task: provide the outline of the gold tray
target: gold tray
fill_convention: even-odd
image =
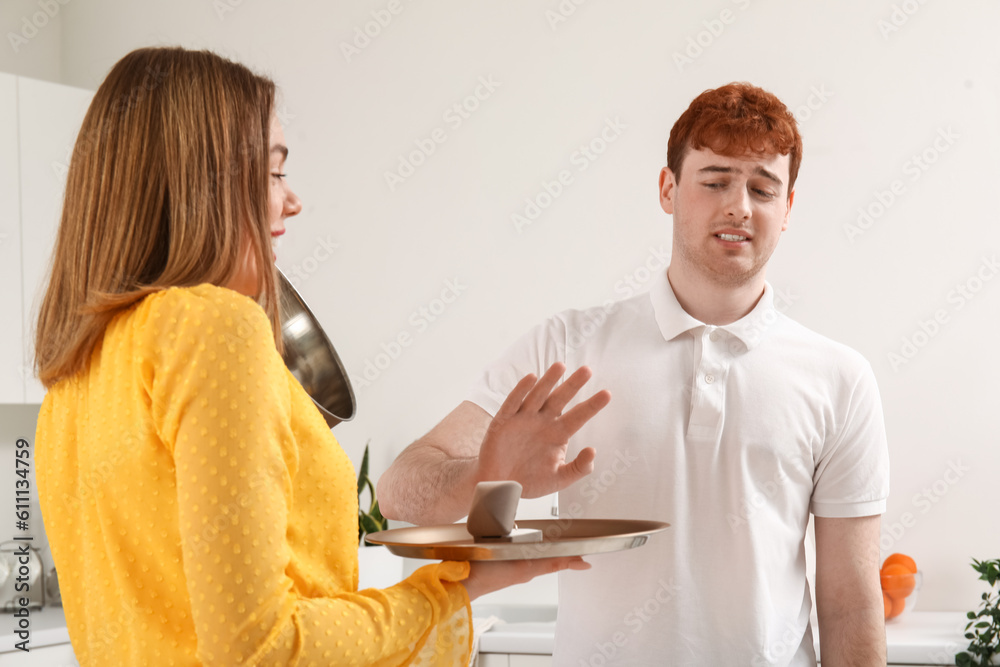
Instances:
[[[543,538],[541,542],[476,542],[468,532],[464,523],[435,526],[399,528],[366,535],[365,540],[370,544],[385,545],[391,553],[405,557],[421,559],[468,561],[519,560],[569,556],[580,556],[625,550],[643,546],[650,535],[665,530],[670,524],[657,521],[634,520],[578,519],[518,520],[516,528],[541,530]]]

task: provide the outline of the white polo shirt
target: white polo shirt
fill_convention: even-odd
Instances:
[[[810,511],[822,517],[858,517],[884,513],[888,489],[888,456],[880,398],[871,367],[856,351],[807,330],[778,311],[770,284],[752,312],[734,324],[718,327],[695,321],[678,303],[663,272],[648,293],[592,309],[559,313],[527,333],[486,370],[468,397],[493,415],[522,375],[541,372],[559,360],[571,370],[587,364],[595,373],[581,397],[603,388],[611,390],[612,402],[570,441],[570,460],[586,445],[597,448],[595,472],[559,494],[562,518],[640,518],[666,521],[672,526],[636,550],[588,557],[593,569],[560,573],[555,664],[571,666],[630,665],[816,665],[809,619],[811,607],[803,542]]]

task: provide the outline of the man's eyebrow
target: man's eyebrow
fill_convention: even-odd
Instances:
[[[758,166],[753,172],[774,182],[777,186],[782,186],[783,184],[782,180],[775,174],[763,168]]]
[[[710,165],[699,169],[699,173],[738,173],[739,170],[729,167],[720,166],[714,165]]]
[[[288,152],[288,148],[284,145],[280,144],[275,144],[277,145],[272,146],[270,152],[272,154],[276,152],[282,156],[282,159],[287,159]]]
[[[728,174],[735,173],[740,173],[741,170],[731,167],[716,165],[710,165],[703,168],[699,169],[698,173],[724,173]],[[784,185],[782,181],[777,175],[759,166],[754,169],[754,173],[764,177],[772,181],[779,186]]]

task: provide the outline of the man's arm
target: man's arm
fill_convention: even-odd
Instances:
[[[563,383],[556,386],[566,367],[562,363],[552,365],[539,380],[533,375],[525,376],[513,389],[494,417],[472,402],[463,402],[427,434],[409,446],[378,481],[377,492],[381,511],[386,517],[418,524],[449,523],[467,515],[475,486],[479,481],[514,480],[521,483],[526,498],[543,496],[562,489],[591,472],[596,451],[587,447],[571,463],[564,460],[569,438],[610,402],[610,393],[601,391],[562,414],[563,410],[592,375],[588,368],[580,368]]]
[[[822,667],[861,666],[884,666],[886,662],[886,649],[884,615],[879,575],[879,545],[880,515],[849,518],[815,517],[816,553],[816,590]]]

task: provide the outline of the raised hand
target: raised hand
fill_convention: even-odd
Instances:
[[[565,364],[557,363],[551,366],[539,380],[533,374],[523,377],[511,392],[492,420],[482,443],[478,456],[477,481],[515,480],[523,486],[522,496],[527,498],[540,497],[563,489],[591,472],[596,453],[592,447],[584,448],[573,461],[566,462],[568,439],[610,402],[610,393],[605,390],[600,391],[563,414],[563,410],[592,375],[588,367],[581,367],[561,384],[557,384],[565,371]]]

